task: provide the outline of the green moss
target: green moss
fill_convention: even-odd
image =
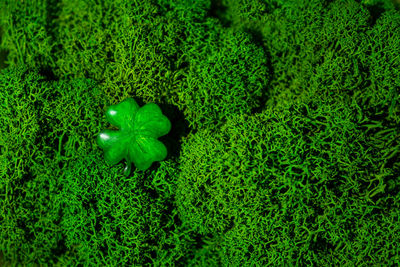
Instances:
[[[374,28],[369,31],[369,35],[372,40],[369,48],[371,55],[366,59],[369,69],[370,75],[367,86],[361,90],[360,95],[356,98],[367,114],[372,117],[381,114],[394,123],[400,123],[400,96],[399,92],[400,80],[398,74],[400,70],[400,61],[398,57],[400,53],[400,16],[398,12],[392,11],[383,13],[378,20]]]
[[[33,67],[53,66],[53,59],[51,53],[52,49],[55,44],[52,39],[51,35],[48,30],[49,15],[47,7],[47,1],[43,0],[37,1],[12,1],[6,0],[0,2],[1,17],[0,24],[3,29],[3,37],[1,38],[0,49],[8,52],[6,63],[12,65],[17,65],[24,64]]]
[[[56,250],[62,243],[62,235],[57,223],[60,217],[60,208],[57,202],[51,201],[58,191],[58,182],[53,171],[58,169],[53,160],[48,158],[45,151],[41,149],[43,142],[41,138],[42,127],[40,123],[40,115],[39,108],[47,96],[48,89],[43,80],[39,75],[28,72],[22,68],[14,70],[10,69],[1,70],[0,79],[0,110],[0,146],[1,150],[0,165],[0,204],[2,208],[0,216],[2,222],[0,228],[1,237],[0,247],[5,257],[13,262],[21,262],[30,263],[35,262],[44,264],[53,261],[57,256]]]
[[[0,74],[1,120],[1,161],[1,206],[6,208],[2,210],[1,217],[4,222],[1,226],[2,241],[1,248],[4,252],[6,257],[16,262],[33,263],[45,263],[57,261],[57,257],[64,252],[64,235],[59,226],[59,222],[62,216],[62,207],[57,197],[62,187],[60,183],[59,176],[66,162],[86,156],[88,149],[93,150],[91,139],[95,132],[99,121],[92,118],[101,117],[91,112],[101,113],[100,109],[96,110],[96,97],[94,84],[84,80],[48,82],[43,77],[23,68],[7,68]]]
[[[126,265],[165,264],[175,264],[177,260],[184,261],[192,252],[194,248],[191,240],[192,230],[186,226],[180,224],[176,210],[173,206],[171,196],[176,193],[174,189],[176,180],[177,168],[175,164],[163,161],[159,169],[149,175],[145,175],[135,172],[129,177],[121,176],[121,169],[111,169],[104,164],[98,164],[102,161],[101,153],[95,152],[90,153],[86,157],[70,163],[61,179],[63,189],[58,196],[64,207],[62,220],[60,226],[65,236],[65,245],[68,250],[73,252],[72,265],[78,264],[83,262],[87,264],[117,266]]]
[[[174,263],[177,259],[186,260],[185,257],[194,253],[193,231],[187,226],[181,223],[174,208],[173,199],[178,168],[174,162],[163,161],[158,171],[142,174],[135,173],[129,177],[120,177],[122,165],[117,168],[109,168],[103,161],[102,153],[95,144],[95,137],[105,123],[103,116],[103,100],[94,81],[83,79],[49,81],[32,71],[21,68],[10,68],[2,71],[0,76],[1,118],[0,198],[2,209],[0,216],[2,222],[0,248],[5,258],[13,263],[38,264],[78,265],[83,263],[91,265],[132,265]]]
[[[400,17],[390,0],[232,1],[163,1],[84,1],[76,0],[10,1],[0,1],[0,69],[0,104],[0,230],[0,257],[11,264],[72,266],[77,265],[131,265],[236,266],[259,265],[392,265],[399,260],[399,184],[400,162],[399,127]],[[141,105],[150,102],[164,105],[172,124],[171,133],[164,142],[173,156],[140,174],[135,172],[129,177],[122,177],[123,164],[110,168],[104,162],[101,151],[95,143],[95,137],[105,126],[104,108],[133,96]]]
[[[382,164],[391,149],[384,151],[360,125],[361,117],[357,116],[357,106],[345,101],[325,103],[317,99],[301,105],[295,105],[281,113],[270,110],[254,116],[240,116],[228,121],[218,132],[200,131],[185,141],[181,159],[177,196],[179,213],[184,221],[189,221],[196,231],[210,238],[207,251],[228,265],[258,264],[265,265],[271,262],[278,264],[327,264],[329,256],[337,264],[344,263],[379,262],[396,253],[392,247],[384,256],[379,256],[380,246],[389,246],[382,241],[379,246],[369,247],[373,239],[378,243],[393,234],[393,229],[399,229],[399,224],[387,221],[387,213],[393,214],[398,207],[392,201],[399,193],[384,190],[386,181],[391,181],[393,189],[400,185],[394,180],[399,169],[399,161],[395,160],[396,168]],[[394,128],[385,130],[393,133],[399,131]],[[383,230],[387,228],[391,229],[390,233]],[[339,255],[345,255],[346,261]]]
[[[186,73],[182,72],[183,78],[179,84],[178,97],[181,105],[185,106],[184,114],[188,117],[189,121],[194,128],[207,127],[216,127],[225,121],[231,116],[242,113],[250,114],[252,110],[260,106],[263,93],[269,80],[268,63],[264,50],[253,43],[250,35],[245,33],[232,30],[216,29],[205,27],[201,32],[193,32],[197,35],[187,38],[184,48],[184,56],[189,65]],[[250,52],[255,56],[249,57]]]

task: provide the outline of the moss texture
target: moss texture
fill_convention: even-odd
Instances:
[[[400,12],[395,0],[308,0],[292,1],[270,0],[189,0],[116,1],[50,0],[20,1],[2,0],[0,7],[0,265],[106,266],[267,266],[392,265],[400,261],[400,85]],[[102,151],[94,142],[98,133],[108,126],[104,114],[106,106],[117,103],[131,96],[141,104],[156,102],[172,123],[171,133],[161,138],[168,148],[169,157],[145,171],[133,170],[129,178],[123,175],[124,162],[112,167],[105,164]]]

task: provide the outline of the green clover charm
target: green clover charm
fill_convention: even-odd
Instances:
[[[105,130],[100,133],[97,138],[97,143],[104,151],[105,160],[113,166],[125,158],[128,163],[124,170],[124,175],[129,176],[131,169],[131,164],[134,163],[137,169],[142,170],[148,169],[154,161],[161,161],[165,159],[167,155],[167,150],[164,144],[160,141],[156,139],[167,134],[171,128],[171,124],[167,117],[163,115],[159,106],[153,103],[149,103],[140,108],[134,99],[128,98],[118,104],[108,107],[106,114],[107,121],[120,129],[118,130]]]

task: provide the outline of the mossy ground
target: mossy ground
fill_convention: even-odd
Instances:
[[[348,265],[353,266],[392,265],[400,262],[400,93],[400,10],[396,1],[364,0],[284,0],[118,1],[47,0],[27,1],[2,0],[0,4],[0,238],[0,264],[75,266],[136,266],[140,265],[171,266],[217,266]],[[96,134],[108,126],[104,115],[105,107],[132,96],[140,105],[155,101],[172,123],[172,131],[162,139],[169,151],[168,158],[145,171],[134,170],[128,178],[123,176],[124,163],[112,167],[105,164],[102,152],[95,143]]]

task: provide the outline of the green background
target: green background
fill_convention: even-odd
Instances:
[[[363,266],[397,264],[400,260],[400,12],[394,1],[362,0],[151,0],[0,0],[0,249],[0,265],[113,266],[257,266],[274,265],[327,266],[334,265]],[[133,170],[129,177],[123,176],[124,162],[114,166],[107,165],[95,140],[100,131],[110,126],[105,119],[106,107],[120,102],[128,97],[133,98],[141,105],[152,102],[159,105],[172,124],[171,133],[161,138],[169,153],[165,161],[155,163],[146,171]]]

